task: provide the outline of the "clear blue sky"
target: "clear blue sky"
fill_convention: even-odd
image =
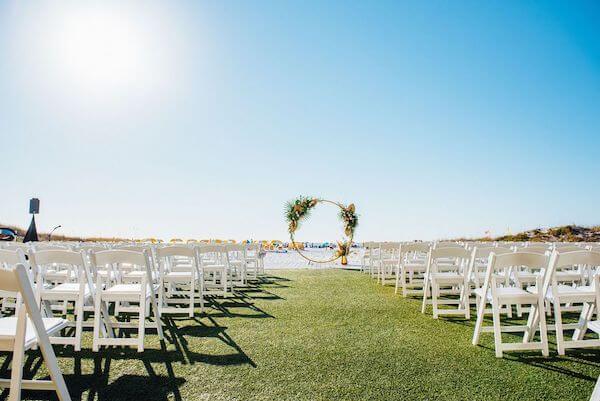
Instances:
[[[143,3],[114,1],[64,2],[0,2],[0,143],[3,169],[0,205],[0,222],[28,225],[27,199],[39,196],[42,210],[37,223],[42,231],[60,223],[68,234],[205,238],[286,238],[283,203],[303,193],[356,204],[361,220],[357,239],[427,239],[502,233],[540,226],[600,223],[600,7],[597,2],[470,1],[466,2],[336,2],[170,1]],[[323,208],[300,232],[300,239],[335,239],[339,232],[333,210]]]

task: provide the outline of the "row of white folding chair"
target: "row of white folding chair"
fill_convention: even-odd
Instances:
[[[600,252],[585,250],[578,250],[566,252],[554,251],[550,258],[549,265],[544,275],[542,285],[526,288],[529,292],[536,294],[540,293],[544,296],[547,304],[551,305],[554,312],[555,324],[553,328],[556,332],[557,347],[559,355],[564,355],[567,348],[600,347],[600,338],[585,338],[588,329],[599,332],[593,328],[600,323],[592,321],[594,314],[600,317]],[[575,284],[571,285],[562,284],[560,273],[562,269],[568,269],[574,266],[586,266],[594,271],[593,281],[588,285]],[[579,322],[572,324],[563,324],[563,312],[571,311],[580,310]],[[571,340],[564,340],[564,330],[574,329]],[[529,341],[536,332],[531,330],[525,340]],[[530,317],[535,322],[540,318],[537,314]],[[573,310],[573,304],[582,304],[579,308]]]
[[[81,341],[84,322],[84,311],[90,312],[94,310],[93,302],[95,289],[93,283],[93,278],[85,260],[86,256],[83,251],[79,252],[59,249],[50,249],[52,250],[29,251],[29,260],[34,280],[36,301],[42,310],[43,316],[52,317],[56,309],[60,310],[61,315],[66,318],[68,305],[73,302],[74,308],[74,322],[69,322],[69,326],[75,327],[74,337],[55,336],[49,339],[53,344],[72,344],[77,352],[81,349]]]
[[[497,255],[491,252],[486,273],[486,280],[483,287],[474,291],[478,297],[477,321],[472,343],[477,345],[481,331],[494,331],[496,355],[501,358],[503,351],[511,350],[530,350],[541,349],[544,356],[548,354],[548,346],[547,333],[549,329],[546,324],[545,309],[547,304],[553,304],[555,323],[551,328],[556,331],[558,354],[564,354],[566,348],[599,347],[600,343],[599,339],[583,339],[588,328],[593,329],[597,323],[592,322],[594,310],[600,302],[600,286],[598,282],[598,266],[600,266],[600,253],[583,250],[561,253],[556,251],[550,256],[521,250],[516,252]],[[584,265],[593,266],[596,272],[594,284],[590,286],[568,286],[560,283],[557,274],[561,269],[575,265]],[[523,326],[501,326],[502,306],[512,304],[531,304],[527,324]],[[536,276],[536,284],[525,288],[506,286],[506,277],[511,268],[525,266],[533,270],[538,270],[543,272]],[[583,304],[578,324],[562,325],[563,304],[576,304]],[[502,331],[524,332],[522,343],[502,343]],[[483,316],[490,311],[486,309],[486,304],[491,304],[493,317],[493,328],[483,328]],[[564,341],[563,331],[570,328],[575,329],[572,341]],[[533,342],[533,336],[539,329],[541,341]]]
[[[31,266],[32,280],[35,284],[35,298],[44,316],[51,317],[54,311],[53,303],[60,302],[65,306],[58,309],[66,318],[66,304],[74,302],[74,322],[67,322],[66,325],[75,327],[74,337],[51,336],[50,341],[56,344],[72,344],[76,350],[81,350],[81,337],[84,324],[84,312],[94,312],[94,336],[93,349],[97,351],[100,345],[137,345],[139,351],[143,350],[143,345],[147,305],[152,304],[155,318],[160,315],[156,310],[156,275],[150,272],[150,262],[146,261],[147,251],[139,252],[124,250],[106,250],[89,254],[91,264],[86,262],[87,253],[54,249],[29,253],[29,262]],[[128,328],[132,325],[120,323],[111,324],[107,306],[108,301],[116,303],[116,312],[136,312],[140,318],[138,328],[138,339],[115,339],[113,328]],[[123,302],[137,302],[138,306],[117,307]],[[141,285],[145,282],[152,282],[152,285]],[[130,275],[134,272],[143,274]],[[161,337],[160,324],[158,328]],[[113,261],[108,263],[106,258]]]
[[[140,252],[123,249],[114,249],[90,253],[92,265],[97,271],[105,270],[114,272],[114,280],[108,275],[96,274],[94,312],[93,351],[98,351],[101,346],[113,346],[117,345],[132,346],[137,346],[138,353],[143,351],[145,334],[147,328],[157,329],[160,341],[164,339],[163,335],[160,310],[157,303],[157,294],[160,284],[157,275],[152,270],[152,264],[148,250],[144,249]],[[107,316],[103,319],[103,310],[107,311],[110,303],[115,304],[115,313],[137,314],[138,324],[114,320]],[[137,329],[137,338],[115,337],[114,332],[115,328],[124,329]],[[147,322],[150,318],[151,311],[155,320]],[[102,325],[106,325],[106,331],[102,331]]]
[[[174,246],[160,247],[156,249],[157,262],[159,265],[159,274],[160,280],[158,304],[162,314],[177,314],[182,312],[182,308],[170,305],[183,304],[188,306],[183,310],[187,312],[189,317],[193,317],[196,300],[197,297],[201,305],[201,312],[204,312],[204,297],[203,278],[200,268],[200,264],[198,260],[198,254],[194,248],[182,245],[172,245]],[[179,298],[182,294],[187,298]]]
[[[264,274],[264,256],[262,252],[261,244],[257,243],[249,243],[245,248],[246,269],[246,273],[247,277],[251,279],[256,280],[260,274]]]
[[[493,251],[484,251],[470,250],[460,247],[449,247],[445,248],[434,248],[429,251],[425,277],[422,312],[426,311],[427,305],[431,303],[433,308],[433,317],[436,318],[440,315],[463,315],[466,319],[470,319],[470,303],[471,281],[474,274],[479,275],[477,261],[487,253],[496,257]],[[537,263],[520,263],[497,267],[498,271],[491,275],[489,263],[487,268],[483,287],[475,289],[475,293],[479,301],[476,333],[481,332],[481,323],[485,313],[489,313],[490,309],[486,309],[487,303],[493,303],[492,311],[496,329],[509,329],[513,331],[517,329],[526,329],[515,326],[507,328],[501,328],[499,317],[500,312],[505,312],[510,315],[511,304],[531,304],[539,308],[539,299],[521,288],[510,286],[510,268],[525,266],[538,269],[543,268],[547,260],[546,256],[532,253],[527,253],[530,257],[537,258]],[[512,344],[496,343],[496,349],[497,355],[502,356],[502,350],[515,349],[537,349],[542,348],[547,354],[547,338],[539,344],[530,343],[524,348],[512,348]],[[516,255],[510,250],[498,248],[499,257],[506,255]],[[440,305],[457,305],[457,308],[440,308]],[[543,312],[543,298],[540,302]],[[528,262],[527,257],[521,262]],[[496,338],[501,341],[499,334]]]
[[[379,243],[375,242],[364,242],[363,245],[364,250],[363,251],[361,267],[361,271],[367,273],[371,274],[372,270],[373,263],[373,259],[376,257],[375,253],[379,246]]]
[[[472,252],[463,247],[454,246],[441,248],[435,247],[429,250],[424,278],[422,308],[422,313],[426,313],[427,305],[431,304],[433,309],[433,317],[437,319],[439,315],[464,315],[468,320],[470,316],[470,288],[468,272],[471,261]],[[441,305],[457,305],[457,308],[440,308]]]
[[[400,263],[400,243],[394,242],[385,242],[379,244],[377,255],[372,259],[377,272],[377,279],[382,285],[386,285],[388,279],[394,280],[397,271],[397,267]]]
[[[424,277],[427,263],[427,257],[432,244],[425,242],[415,242],[411,243],[400,244],[399,256],[400,261],[396,267],[395,293],[398,293],[401,286],[403,296],[414,295],[423,296]]]

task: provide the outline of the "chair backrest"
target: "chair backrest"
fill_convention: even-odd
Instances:
[[[468,250],[463,247],[458,247],[450,246],[452,247],[447,247],[431,249],[430,254],[432,259],[447,258],[461,258],[470,259],[471,255],[471,251]]]
[[[224,245],[216,244],[202,244],[197,247],[198,251],[201,254],[214,253],[220,253],[225,252],[225,247]]]
[[[111,250],[107,250],[95,252],[92,253],[92,259],[96,266],[104,266],[112,264],[129,264],[139,266],[146,266],[148,257],[146,249],[140,252],[123,249],[113,249]]]
[[[503,254],[514,253],[513,249],[508,248],[504,247],[497,247],[490,246],[486,247],[474,247],[472,251],[472,255],[468,271],[468,275],[477,287],[480,285],[480,275],[484,266],[486,267],[489,259],[490,254],[503,255]],[[482,267],[482,263],[484,264]]]
[[[434,248],[465,248],[465,246],[466,245],[451,241],[439,241],[434,244]]]
[[[534,269],[542,269],[547,267],[548,259],[545,255],[535,252],[529,252],[525,250],[522,250],[511,253],[501,254],[503,255],[490,254],[490,260],[494,259],[493,267],[497,270],[515,266],[522,266]]]
[[[555,250],[552,254],[548,267],[545,273],[543,285],[544,291],[547,291],[550,285],[557,285],[555,273],[560,270],[571,266],[584,265],[591,269],[600,269],[600,252],[580,249],[581,250],[566,252],[562,252]]]
[[[228,245],[220,244],[203,244],[195,248],[198,253],[198,260],[201,267],[204,267],[208,265],[224,265],[229,266],[229,256]]]
[[[157,262],[159,266],[159,270],[161,275],[166,271],[194,271],[199,274],[199,264],[196,251],[192,246],[180,245],[173,245],[162,247],[156,249]]]
[[[548,247],[544,247],[532,246],[534,247],[530,247],[516,248],[516,251],[519,252],[533,253],[541,255],[545,255],[550,253],[550,251]]]
[[[421,253],[428,253],[431,247],[431,244],[426,242],[412,242],[414,243],[409,243],[401,244],[400,247],[400,251],[402,254],[414,252]]]
[[[162,258],[174,256],[191,257],[189,258],[195,257],[196,254],[193,247],[181,245],[171,245],[168,246],[157,248],[157,257]]]
[[[473,250],[474,259],[487,259],[491,253],[495,253],[497,255],[515,252],[512,249],[503,247],[475,247]]]
[[[21,263],[25,264],[25,258],[24,253],[22,249],[17,248],[16,250],[0,249],[0,268],[8,269],[13,268],[16,264]]]
[[[546,250],[550,249],[553,245],[545,243],[537,242],[531,242],[524,244],[524,246],[522,248],[530,250],[537,249],[542,249]]]
[[[555,245],[555,247],[554,249],[562,253],[567,252],[580,251],[585,249],[575,245],[569,245],[562,244],[558,245]]]
[[[426,270],[426,275],[437,272],[438,270],[438,264],[442,261],[446,263],[445,266],[450,267],[456,272],[466,276],[470,263],[472,252],[463,247],[447,247],[445,248],[432,248],[428,254]],[[450,265],[448,265],[448,261],[450,261]]]
[[[141,252],[119,249],[114,249],[96,252],[92,252],[90,255],[91,264],[94,271],[99,270],[99,267],[107,267],[118,275],[117,281],[123,277],[127,273],[133,270],[137,270],[144,271],[147,282],[151,282],[155,278],[152,273],[153,269],[152,262],[150,258],[148,250],[144,250]]]
[[[29,252],[29,257],[32,264],[37,266],[51,264],[79,265],[83,266],[85,253],[81,252],[77,252],[63,249],[47,249],[49,250],[33,251]]]

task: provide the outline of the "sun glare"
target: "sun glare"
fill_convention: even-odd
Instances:
[[[125,20],[122,16],[111,13],[96,13],[92,15],[80,12],[65,15],[64,21],[57,34],[56,46],[54,50],[55,62],[62,65],[63,73],[83,87],[90,90],[114,90],[140,80],[147,80],[150,70],[154,67],[149,54],[141,29],[135,21]]]
[[[180,73],[173,70],[181,69],[180,35],[175,21],[158,4],[150,3],[143,8],[133,7],[129,2],[65,3],[58,2],[42,3],[38,6],[20,5],[17,11],[20,18],[15,24],[15,55],[23,61],[27,68],[21,74],[35,94],[44,89],[53,94],[61,93],[63,97],[77,101],[82,98],[89,102],[94,100],[114,102],[123,97],[159,98],[172,87]]]

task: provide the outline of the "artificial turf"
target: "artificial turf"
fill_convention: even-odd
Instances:
[[[139,355],[135,350],[112,349],[91,353],[91,333],[86,333],[84,350],[74,353],[71,347],[55,347],[73,400],[322,400],[588,400],[600,371],[600,349],[570,350],[565,357],[558,357],[553,345],[550,358],[543,358],[539,352],[507,353],[502,360],[494,356],[492,334],[483,334],[481,346],[471,345],[474,317],[470,322],[455,318],[435,320],[420,313],[420,301],[395,295],[391,287],[382,287],[360,272],[338,270],[296,270],[292,271],[272,271],[257,286],[241,292],[231,299],[217,301],[207,312],[192,319],[182,317],[166,319],[166,341],[162,346],[155,333],[147,337],[147,349]],[[37,352],[29,352],[25,371],[38,377],[46,375]],[[25,392],[24,399],[48,399],[48,394]],[[8,373],[7,357],[1,357],[0,372],[4,378]]]

